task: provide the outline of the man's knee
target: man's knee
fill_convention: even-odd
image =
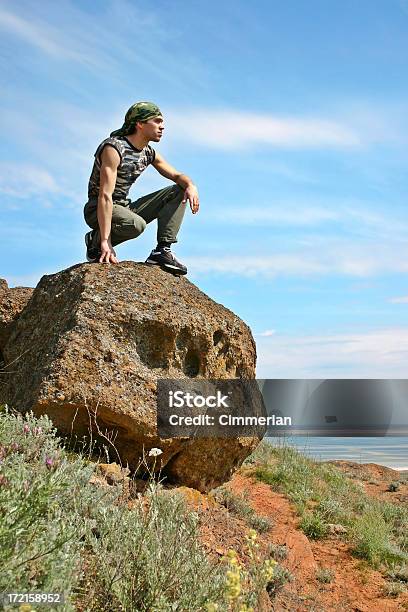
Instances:
[[[126,219],[125,223],[124,221],[120,222],[112,223],[112,227],[116,235],[126,240],[137,237],[145,230],[146,226],[146,222],[141,216],[134,214],[131,219]]]
[[[137,215],[134,219],[133,221],[133,225],[135,233],[135,237],[141,234],[146,228],[146,222],[141,216]]]
[[[177,199],[177,201],[181,202],[183,198],[185,190],[180,186],[177,183],[169,188],[169,193],[168,200]]]

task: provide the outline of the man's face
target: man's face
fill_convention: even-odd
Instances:
[[[137,124],[137,129],[141,133],[150,141],[159,142],[162,136],[164,129],[164,122],[163,117],[159,116],[151,119],[145,122]]]

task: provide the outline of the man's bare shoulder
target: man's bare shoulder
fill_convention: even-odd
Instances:
[[[101,166],[108,167],[115,169],[117,169],[121,161],[121,157],[118,150],[113,143],[109,142],[104,142],[104,146],[100,155]]]

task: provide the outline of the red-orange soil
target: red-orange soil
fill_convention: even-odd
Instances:
[[[300,612],[327,612],[336,611],[381,612],[408,610],[408,593],[403,593],[395,597],[386,596],[383,591],[387,583],[383,575],[352,555],[350,546],[341,535],[333,534],[323,540],[310,541],[298,527],[299,520],[292,504],[284,495],[273,491],[269,485],[258,482],[240,470],[226,486],[236,495],[246,495],[248,502],[258,515],[268,518],[272,524],[270,531],[259,536],[260,550],[266,550],[268,544],[286,546],[287,557],[279,563],[291,572],[292,577],[272,599],[266,598],[261,607],[262,612],[266,610]],[[235,549],[243,562],[245,562],[245,535],[249,529],[246,523],[217,503],[209,496],[203,495],[191,489],[181,488],[188,501],[200,514],[201,540],[209,555],[215,557],[225,555],[230,548]],[[372,464],[365,466],[348,462],[335,462],[338,467],[353,479],[362,482],[368,494],[397,503],[406,503],[408,492],[408,483],[402,484],[396,492],[387,491],[389,484],[402,476],[398,472]],[[329,583],[321,583],[316,574],[319,569],[331,570],[334,579]]]
[[[270,545],[286,547],[286,558],[278,562],[289,571],[292,577],[270,598],[266,593],[256,612],[276,611],[305,612],[387,612],[408,610],[408,591],[394,597],[385,595],[387,580],[383,575],[352,555],[351,547],[340,533],[333,533],[319,541],[309,540],[299,528],[299,518],[292,503],[283,494],[273,491],[271,487],[254,479],[248,469],[241,468],[225,487],[238,496],[244,496],[257,515],[267,518],[271,524],[269,531],[258,536],[259,552],[262,557]],[[248,563],[246,536],[250,528],[246,521],[219,504],[211,493],[206,495],[187,487],[170,487],[168,493],[175,491],[183,493],[189,507],[199,513],[200,540],[209,557],[215,561],[226,555],[230,549],[235,549],[242,564]],[[381,500],[399,504],[406,504],[408,499],[408,473],[402,473],[374,464],[363,465],[346,461],[332,461],[336,466],[354,481],[361,483],[367,494]],[[320,582],[317,576],[318,570],[330,570],[333,579],[328,583]],[[124,500],[131,508],[137,502],[127,485],[124,490]],[[95,477],[99,485],[107,482],[105,473]],[[389,491],[389,485],[398,481],[397,491]]]

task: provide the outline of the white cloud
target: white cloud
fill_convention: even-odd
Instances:
[[[257,341],[257,351],[258,355],[257,376],[261,378],[406,378],[406,366],[408,355],[408,328],[390,328],[363,332],[340,333],[323,335],[306,335],[296,336],[276,334],[269,338],[265,337]]]
[[[32,19],[27,20],[7,10],[0,9],[0,29],[8,31],[19,37],[28,43],[50,56],[55,58],[75,60],[82,63],[87,60],[81,53],[77,53],[68,46],[61,44],[62,37],[56,30],[49,26],[41,26],[35,23]]]
[[[321,198],[317,197],[312,200],[292,201],[287,200],[267,202],[263,205],[249,203],[245,206],[216,206],[211,212],[211,223],[215,220],[219,223],[239,225],[263,226],[267,225],[276,226],[305,226],[309,227],[318,226],[325,223],[333,223],[357,230],[359,234],[366,233],[376,237],[386,232],[394,235],[404,233],[405,237],[408,232],[408,224],[406,215],[402,216],[395,212],[390,216],[389,204],[380,210],[373,210],[374,206],[364,201],[353,201],[334,198],[326,199],[324,204],[318,203]]]
[[[39,196],[59,193],[60,191],[58,184],[52,175],[43,169],[33,165],[21,163],[0,163],[0,193],[20,199],[26,199],[35,196]]]
[[[403,304],[408,303],[408,296],[401,296],[403,297],[398,297],[392,298],[388,301],[391,303],[396,304]]]
[[[40,3],[29,0],[23,0],[19,3],[11,3],[0,10],[0,30],[6,31],[56,61],[72,62],[84,68],[100,81],[103,95],[107,84],[106,74],[111,87],[117,89],[117,96],[141,87],[146,74],[174,87],[185,93],[189,91],[189,83],[200,74],[200,79],[196,79],[195,89],[205,89],[205,76],[209,71],[208,67],[199,63],[193,55],[183,57],[182,63],[172,43],[174,36],[167,23],[163,23],[160,12],[151,7],[140,8],[133,2],[125,0],[116,0],[99,7],[97,17],[70,0],[62,0],[58,3]],[[68,71],[64,76],[71,85],[76,79],[74,73]],[[76,85],[79,94],[83,96],[83,86]],[[32,60],[25,57],[25,63]],[[137,36],[135,49],[135,31]]]
[[[269,337],[275,334],[276,332],[276,331],[272,329],[270,330],[266,330],[263,332],[254,335],[264,337]]]
[[[0,9],[0,28],[15,33],[25,40],[49,54],[59,54],[61,50],[59,46],[54,44],[46,38],[43,37],[43,33],[41,32],[29,22],[8,11]]]
[[[203,110],[172,112],[167,116],[169,127],[176,137],[184,139],[217,149],[241,150],[248,146],[263,145],[292,148],[342,148],[359,147],[362,143],[358,132],[349,126],[323,118],[315,117],[280,117],[269,114],[261,114],[224,110],[217,111],[209,109]]]
[[[408,273],[408,224],[405,217],[397,212],[392,216],[383,206],[381,211],[366,203],[354,202],[341,203],[335,200],[325,206],[315,205],[306,202],[294,204],[283,202],[269,206],[225,207],[215,207],[208,219],[219,226],[243,225],[245,229],[245,239],[248,247],[236,254],[234,243],[225,242],[222,257],[215,251],[212,255],[193,258],[190,265],[192,272],[199,275],[209,273],[235,276],[273,278],[279,276],[315,277],[340,275],[359,278],[366,278],[385,274]],[[250,227],[274,230],[272,235],[267,231],[257,233]],[[290,230],[300,228],[295,232]]]
[[[274,277],[280,274],[300,275],[319,274],[324,274],[326,269],[324,264],[316,260],[306,260],[300,255],[283,254],[259,256],[244,255],[240,254],[234,255],[223,255],[222,257],[214,255],[214,257],[195,257],[190,260],[190,268],[192,272],[197,274],[206,273],[212,273],[227,274],[250,277],[255,276],[259,274],[268,277]]]
[[[214,256],[193,257],[190,261],[189,268],[194,275],[211,274],[227,274],[233,276],[273,278],[280,276],[298,276],[303,277],[333,275],[341,275],[355,277],[368,277],[380,274],[393,273],[408,273],[408,249],[401,244],[398,259],[395,255],[395,249],[392,245],[369,243],[356,245],[350,240],[329,239],[325,240],[311,237],[309,244],[305,243],[305,247],[301,250],[294,248],[292,252],[270,254],[272,246],[268,244],[263,255],[258,254],[250,255],[244,253],[225,255],[214,254]]]

